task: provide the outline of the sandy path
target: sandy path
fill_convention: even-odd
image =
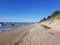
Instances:
[[[18,41],[15,39],[19,38],[21,38],[25,35],[26,31],[27,33],[29,28],[30,29],[34,27],[36,25],[31,25],[31,26],[19,28],[14,29],[14,30],[2,33],[0,33],[0,45],[8,45],[16,43]]]

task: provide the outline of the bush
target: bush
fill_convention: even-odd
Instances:
[[[46,20],[45,16],[42,20],[39,21],[41,22]]]
[[[51,17],[52,16],[48,16],[47,19],[50,19]]]
[[[54,13],[50,16],[53,17],[60,15],[60,10],[58,10],[54,12],[52,12]]]
[[[56,16],[60,16],[60,10],[58,10],[54,12],[53,11],[52,15],[48,16],[46,20],[45,16],[42,20],[39,21],[41,22],[47,20]]]

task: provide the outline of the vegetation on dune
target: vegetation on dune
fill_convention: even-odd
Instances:
[[[55,11],[54,13],[52,13],[51,17],[60,16],[60,10]]]
[[[51,17],[52,16],[48,16],[47,19],[50,19]]]
[[[39,21],[41,22],[46,20],[45,16],[42,20]]]
[[[39,21],[41,22],[45,21],[51,18],[58,16],[60,16],[60,10],[56,10],[58,11],[53,12],[51,15],[46,18],[45,17],[41,20]]]

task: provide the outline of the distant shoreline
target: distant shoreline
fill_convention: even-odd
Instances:
[[[22,24],[19,23],[16,23],[15,26],[8,26],[14,23],[7,23],[7,26],[0,27],[0,32],[6,32],[4,31],[14,30],[16,28],[20,27],[24,27],[32,24],[29,23],[25,23],[27,24],[24,23],[20,23]]]

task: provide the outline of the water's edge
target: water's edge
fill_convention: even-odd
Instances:
[[[35,23],[31,23],[21,22],[14,22],[16,23],[11,22],[7,22],[3,24],[6,26],[0,26],[0,32],[4,32],[10,30],[11,30],[18,27],[27,26]]]

